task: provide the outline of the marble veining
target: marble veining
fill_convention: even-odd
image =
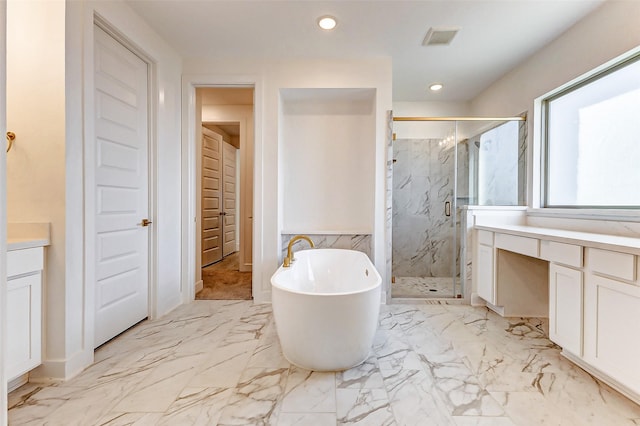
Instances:
[[[546,319],[502,318],[487,309],[465,305],[418,303],[382,305],[379,325],[370,356],[362,365],[343,372],[311,372],[289,364],[282,356],[269,305],[255,305],[248,301],[202,301],[185,304],[159,320],[144,322],[96,350],[96,362],[77,377],[59,385],[26,384],[9,395],[9,420],[11,425],[362,425],[632,425],[640,425],[640,407],[562,357],[559,348],[548,340]]]
[[[453,205],[454,161],[453,148],[439,139],[397,139],[393,144],[393,157],[395,161],[392,177],[392,266],[393,276],[412,277],[441,277],[452,276],[452,264],[454,252],[453,225],[451,218],[445,215],[445,203],[449,201]]]
[[[364,253],[372,260],[372,236],[369,234],[354,234],[330,235],[308,234],[314,243],[316,248],[326,248],[347,249],[359,251]],[[291,238],[296,235],[291,234],[281,234],[282,250],[281,259],[286,258],[288,244]],[[308,249],[308,244],[304,241],[296,241],[292,247],[293,252],[303,249]]]
[[[453,279],[450,277],[446,278],[440,277],[395,277],[395,281],[392,284],[392,296],[395,298],[454,298]],[[456,281],[456,293],[460,293],[459,280]]]

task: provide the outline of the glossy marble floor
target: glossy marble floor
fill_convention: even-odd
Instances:
[[[453,285],[452,278],[440,277],[395,277],[395,282],[392,283],[392,297],[401,298],[453,298]],[[456,293],[460,294],[459,280],[457,281]]]
[[[543,320],[504,319],[483,308],[437,304],[388,305],[381,308],[380,324],[371,357],[359,367],[340,373],[314,373],[291,366],[281,355],[270,306],[244,301],[199,301],[180,307],[163,319],[142,323],[96,351],[96,364],[71,381],[55,386],[26,385],[10,394],[10,424],[49,425],[360,425],[640,425],[640,407],[562,358],[558,348],[545,337]]]

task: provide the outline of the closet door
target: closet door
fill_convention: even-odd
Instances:
[[[223,204],[224,208],[222,213],[223,217],[223,233],[224,237],[223,250],[223,257],[236,252],[236,198],[236,161],[237,149],[228,143],[223,142],[223,165],[224,163],[223,185],[224,189],[223,194],[224,203]]]
[[[222,156],[221,150],[223,141],[221,136],[203,127],[202,132],[202,243],[202,267],[222,259]]]

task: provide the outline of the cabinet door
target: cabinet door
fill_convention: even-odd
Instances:
[[[8,280],[7,285],[7,356],[6,360],[7,378],[11,380],[38,366],[41,362],[41,273],[34,274]]]
[[[620,281],[589,274],[585,287],[585,325],[584,342],[585,360],[596,368],[636,393],[640,395],[640,341],[638,337],[640,329],[640,286]]]
[[[495,268],[494,263],[494,249],[493,247],[481,244],[477,244],[477,266],[477,292],[479,297],[492,304],[495,304],[495,295],[494,288],[495,276],[494,272]]]
[[[551,263],[549,269],[549,338],[565,350],[582,357],[582,347],[583,301],[583,272]]]

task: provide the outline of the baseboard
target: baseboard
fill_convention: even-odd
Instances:
[[[12,380],[7,383],[7,392],[11,392],[16,389],[25,384],[28,383],[29,375],[30,374],[26,373]]]
[[[195,283],[195,293],[193,294],[196,294],[203,289],[203,280],[200,280]]]
[[[477,293],[472,293],[470,299],[470,305],[473,306],[486,306],[486,301],[479,296],[478,295]]]
[[[255,304],[258,304],[271,303],[271,292],[269,291],[261,291],[257,293],[253,293],[253,300]]]
[[[492,304],[488,302],[486,302],[486,307],[493,311],[499,315],[503,317],[505,317],[505,311],[503,306],[497,306]]]
[[[93,363],[94,350],[92,349],[85,351],[80,351],[68,358],[63,360],[44,360],[40,366],[30,372],[29,377],[29,382],[34,383],[49,383],[69,380],[79,374]]]

